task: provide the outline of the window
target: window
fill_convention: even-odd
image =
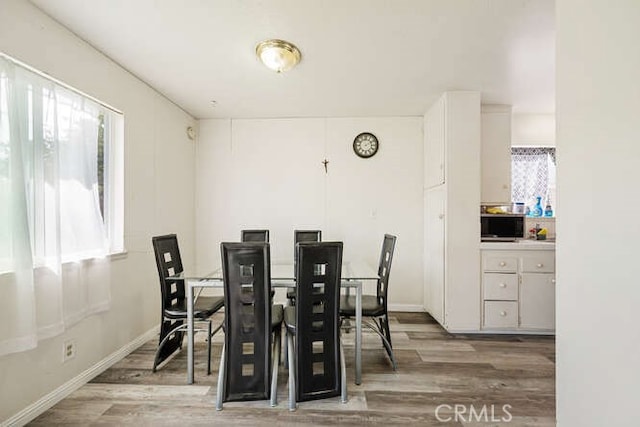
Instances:
[[[33,266],[48,265],[100,256],[123,250],[123,194],[122,187],[123,165],[123,115],[113,109],[4,55],[0,55],[0,271],[12,271],[17,257],[16,248],[21,245],[30,247]]]
[[[543,208],[547,204],[551,204],[555,208],[556,196],[556,163],[555,148],[551,147],[512,147],[512,202],[524,202],[526,206],[532,207],[535,205],[537,196],[541,196]]]

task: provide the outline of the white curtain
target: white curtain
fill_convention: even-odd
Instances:
[[[517,202],[524,202],[527,206],[532,207],[536,204],[536,196],[540,196],[543,209],[548,201],[555,207],[555,183],[556,169],[555,148],[549,147],[512,147],[512,201]]]
[[[110,299],[108,262],[104,258],[109,248],[100,206],[97,168],[100,107],[96,103],[0,56],[0,207],[0,287],[3,291],[3,308],[0,312],[0,355],[35,348],[39,340],[59,334],[72,324],[91,314],[108,308]]]

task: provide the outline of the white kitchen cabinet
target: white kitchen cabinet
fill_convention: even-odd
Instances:
[[[510,204],[511,198],[511,106],[501,105],[483,105],[481,112],[481,172],[482,176],[481,199],[482,204]]]
[[[480,330],[481,301],[479,273],[480,265],[479,249],[480,235],[479,208],[480,202],[480,93],[463,91],[465,92],[446,92],[425,115],[425,186],[424,199],[425,231],[424,307],[438,322],[451,332],[474,332]]]
[[[439,323],[444,324],[445,288],[444,264],[445,262],[445,221],[444,217],[445,201],[445,190],[444,186],[439,186],[425,191],[425,237],[424,241],[425,247],[425,260],[424,264],[425,282],[430,285],[425,287],[425,291],[424,296],[426,309]]]
[[[519,333],[552,333],[555,329],[555,247],[553,243],[527,242],[523,243],[482,243],[482,292],[483,300],[482,329],[487,332],[497,331]]]
[[[515,273],[517,272],[518,262],[518,257],[506,255],[501,252],[491,253],[487,252],[483,258],[482,265],[483,263],[483,270],[486,272]]]
[[[425,159],[424,163],[425,167],[424,173],[425,175],[424,188],[429,188],[443,184],[445,181],[445,148],[446,126],[447,122],[446,113],[446,97],[443,96],[432,106],[424,117],[424,153]]]
[[[519,310],[520,316],[519,328],[530,329],[551,330],[555,329],[555,251],[531,251],[520,257],[521,262]]]
[[[484,315],[483,324],[485,328],[506,328],[513,329],[517,327],[518,323],[518,307],[516,301],[484,301]]]
[[[485,300],[506,300],[517,301],[518,297],[518,278],[517,274],[491,273],[484,273],[483,278],[483,296]]]
[[[521,271],[524,273],[555,273],[555,252],[551,253],[546,251],[533,251],[521,257]]]
[[[522,273],[521,277],[519,306],[520,320],[519,324],[520,328],[530,329],[551,330],[555,329],[555,275],[552,273]]]
[[[486,330],[505,329],[516,329],[518,325],[518,295],[519,291],[518,256],[504,251],[482,251],[482,291],[483,301],[482,328]]]

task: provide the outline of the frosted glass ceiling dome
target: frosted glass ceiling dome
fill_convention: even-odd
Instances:
[[[256,54],[264,65],[273,70],[279,73],[290,70],[300,62],[301,58],[301,54],[298,48],[293,44],[283,40],[275,39],[271,39],[260,42],[256,47]]]

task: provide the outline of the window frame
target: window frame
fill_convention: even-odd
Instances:
[[[544,208],[549,198],[555,212],[555,206],[557,202],[556,179],[557,181],[557,160],[556,147],[547,145],[519,145],[517,146],[511,146],[511,195],[512,203],[519,202],[524,202],[526,206],[532,207],[535,203],[535,196],[528,200],[516,200],[514,196],[514,187],[515,164],[514,157],[516,154],[514,150],[546,151],[546,153],[551,162],[551,167],[547,172],[547,180],[546,193],[541,202]],[[534,152],[529,155],[534,155]]]
[[[108,246],[106,252],[106,256],[122,255],[127,253],[124,243],[124,114],[114,107],[18,60],[0,51],[0,57],[64,89],[72,92],[98,105],[104,116],[104,132],[103,137],[104,145],[103,180],[104,208],[102,214]],[[33,96],[34,90],[31,84],[28,107],[31,112],[28,127],[28,139],[37,147],[36,136],[33,128],[42,124],[42,111],[37,111],[37,104],[43,100],[36,101],[37,96]],[[42,236],[38,237],[41,218],[32,215],[34,233],[30,236],[32,244],[33,267],[38,268],[46,265],[46,261],[42,255],[42,251],[37,247],[41,245]],[[90,259],[101,258],[90,254],[77,252],[73,253],[60,254],[62,263],[77,262]],[[10,251],[8,260],[9,264],[0,270],[0,274],[12,274],[13,256]]]

